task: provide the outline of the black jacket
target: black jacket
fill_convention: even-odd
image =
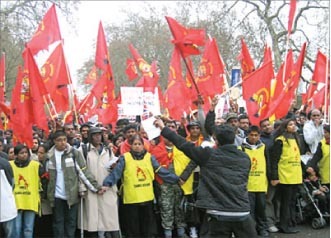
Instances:
[[[201,208],[229,212],[246,212],[250,210],[247,188],[248,177],[251,165],[250,159],[247,154],[241,151],[234,145],[224,145],[216,149],[208,147],[202,148],[201,146],[197,147],[192,143],[187,141],[182,137],[166,127],[162,130],[161,135],[173,142],[175,146],[186,154],[186,155],[200,166],[200,179],[196,204],[196,206]]]

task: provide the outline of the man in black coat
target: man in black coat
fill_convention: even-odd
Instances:
[[[187,141],[165,126],[162,120],[159,117],[154,123],[155,126],[161,129],[161,135],[172,142],[175,146],[186,154],[191,159],[200,166],[200,174],[201,174],[196,204],[197,208],[205,209],[208,217],[203,225],[209,228],[207,234],[200,234],[201,237],[231,237],[232,232],[239,237],[258,237],[255,228],[255,224],[250,214],[250,207],[247,188],[248,177],[251,165],[248,155],[241,151],[234,145],[235,133],[232,127],[225,125],[215,127],[213,136],[215,139],[217,147],[215,148],[196,146],[192,143]]]

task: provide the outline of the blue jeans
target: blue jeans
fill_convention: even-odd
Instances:
[[[16,237],[18,236],[16,232],[17,232],[16,227],[16,223],[15,219],[17,218],[12,218],[14,219],[4,222],[2,222],[0,223],[2,228],[3,228],[5,234],[4,237],[7,238]]]
[[[15,221],[17,236],[18,238],[20,237],[29,238],[33,238],[33,234],[35,215],[37,214],[33,211],[27,210],[19,210],[16,218]]]

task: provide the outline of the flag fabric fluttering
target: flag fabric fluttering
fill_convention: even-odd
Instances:
[[[205,48],[198,70],[198,75],[196,78],[196,83],[201,93],[200,95],[213,97],[217,94],[221,94],[223,91],[225,86],[224,81],[224,66],[222,61],[220,57],[218,47],[215,38],[214,38],[207,41]]]
[[[250,54],[247,46],[243,38],[241,38],[241,44],[242,46],[241,51],[237,58],[240,61],[242,74],[242,80],[255,70],[254,62]]]
[[[270,99],[270,87],[271,81],[274,77],[274,73],[273,68],[272,61],[269,61],[261,66],[261,67],[250,74],[243,80],[242,85],[243,94],[243,98],[246,102],[247,112],[251,125],[259,125],[260,121],[266,118],[268,104]]]
[[[111,81],[113,78],[113,74],[111,66],[110,58],[107,46],[104,30],[102,24],[101,20],[99,23],[96,48],[95,62],[95,66],[102,70],[108,74],[108,77]]]
[[[182,76],[182,70],[180,62],[180,54],[179,49],[175,47],[172,56],[170,63],[170,67],[168,75],[168,85],[166,90],[164,96],[165,107],[169,114],[173,119],[180,120],[183,116],[183,115],[188,113],[189,108],[191,104],[191,100],[187,100],[189,96],[187,92],[188,89],[184,80]]]
[[[56,108],[56,112],[61,113],[68,111],[70,107],[69,103],[69,99],[68,86],[71,82],[70,75],[68,71],[67,63],[65,57],[62,44],[60,42],[57,46],[41,68],[41,74],[43,78],[43,82],[48,90]]]
[[[296,9],[296,0],[290,0],[290,8],[289,12],[288,27],[288,35],[290,35],[292,30],[294,17]]]
[[[95,65],[93,65],[90,71],[86,77],[84,83],[86,84],[90,84],[94,85],[97,81],[97,69]]]
[[[314,93],[318,90],[318,85],[321,84],[325,84],[329,75],[329,68],[327,73],[326,71],[327,69],[327,57],[319,51],[318,51],[315,63],[312,79],[307,90],[305,97],[303,97],[302,102],[304,104],[311,104]]]
[[[0,102],[5,102],[5,72],[6,68],[5,63],[5,53],[2,53],[2,55],[0,61]]]
[[[199,55],[200,53],[198,46],[204,46],[205,44],[206,34],[204,29],[195,29],[187,28],[178,23],[176,20],[168,16],[165,16],[173,37],[172,43],[178,48],[184,58],[190,55]]]
[[[127,76],[129,77],[127,78],[131,81],[137,78],[138,76],[137,68],[135,64],[135,61],[132,59],[127,59],[126,64],[126,71],[125,71]]]
[[[43,50],[48,49],[49,45],[57,41],[62,39],[58,21],[55,4],[54,3],[50,9],[49,9],[40,23],[37,30],[32,37],[32,38],[27,44],[27,49],[28,47],[33,55],[37,54],[40,50]]]

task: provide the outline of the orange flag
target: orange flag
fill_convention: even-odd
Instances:
[[[170,29],[173,36],[173,38],[172,42],[180,51],[183,56],[186,57],[190,55],[196,55],[200,54],[200,52],[198,48],[198,46],[204,46],[205,42],[206,34],[204,29],[192,29],[186,28],[180,24],[174,19],[170,17],[166,16],[166,19]]]
[[[5,53],[2,53],[2,55],[0,61],[0,102],[5,102]]]
[[[168,77],[168,85],[164,95],[164,99],[165,107],[169,114],[172,119],[180,120],[184,113],[188,113],[190,105],[191,105],[191,101],[186,99],[189,97],[187,91],[188,89],[184,80],[182,76],[182,70],[180,62],[180,55],[179,48],[175,47],[172,55]]]
[[[56,41],[60,40],[62,39],[59,26],[58,19],[57,17],[55,4],[53,4],[51,8],[48,10],[40,24],[37,30],[34,34],[31,40],[27,43],[27,47],[30,48],[31,52],[34,56],[36,54],[41,50],[43,50],[48,49],[49,45]]]
[[[272,61],[269,61],[253,72],[244,79],[242,83],[243,98],[245,99],[249,119],[252,125],[259,125],[260,121],[266,118],[267,110],[266,111],[270,98],[270,83],[274,76]]]
[[[218,47],[215,38],[213,38],[206,43],[205,50],[202,57],[199,67],[198,72],[198,76],[196,80],[197,85],[200,91],[203,96],[208,96],[213,97],[217,94],[222,94],[224,86],[224,66],[220,57]]]
[[[239,60],[241,64],[242,78],[243,79],[255,70],[253,59],[252,59],[247,46],[243,38],[241,38],[242,49],[240,54],[238,55],[237,59]]]

